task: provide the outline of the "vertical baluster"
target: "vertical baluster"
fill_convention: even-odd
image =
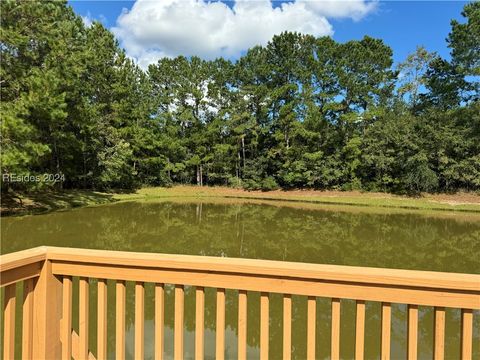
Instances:
[[[89,279],[82,276],[79,280],[79,357],[82,359],[88,359],[88,353],[89,325],[88,321],[89,319]]]
[[[222,360],[224,359],[225,345],[225,289],[217,289],[216,308],[216,359]]]
[[[97,286],[97,356],[97,360],[105,360],[107,357],[107,280],[103,279],[99,279]]]
[[[307,359],[315,359],[316,343],[316,297],[308,297],[307,304]]]
[[[382,303],[382,319],[381,352],[381,359],[386,360],[390,359],[390,354],[391,332],[391,303]]]
[[[334,298],[332,300],[332,313],[331,336],[331,355],[332,359],[340,359],[340,315],[341,317],[340,308],[341,306],[340,299]]]
[[[126,285],[125,281],[117,280],[116,285],[116,343],[115,358],[120,360],[125,359],[125,312],[126,290]]]
[[[4,296],[4,332],[3,336],[4,336],[3,344],[4,348],[3,357],[5,359],[14,359],[15,341],[15,318],[16,296],[16,283],[5,286]]]
[[[134,336],[135,343],[134,350],[136,359],[144,359],[144,291],[144,282],[136,282],[135,287],[135,338]]]
[[[357,300],[356,303],[356,327],[355,332],[356,330],[355,337],[355,360],[364,360],[364,352],[365,330],[365,301]]]
[[[174,357],[179,360],[183,359],[184,339],[184,328],[183,330],[184,322],[184,287],[181,285],[175,285],[175,308],[174,331]]]
[[[417,354],[418,332],[418,305],[408,305],[408,333],[407,358],[410,360],[417,360]]]
[[[67,360],[71,360],[72,354],[72,342],[71,338],[72,326],[72,278],[68,276],[64,276],[63,279],[62,320],[62,330],[61,328],[62,336],[62,359]]]
[[[291,360],[291,326],[292,304],[291,294],[284,294],[283,299],[283,360]]]
[[[195,360],[203,360],[204,356],[204,302],[205,304],[204,297],[204,287],[196,287],[196,309],[195,332]]]
[[[444,354],[445,332],[445,308],[441,307],[435,307],[434,312],[434,360],[444,360]]]
[[[238,299],[239,303],[238,318],[238,359],[246,359],[247,347],[247,291],[240,290]]]
[[[22,359],[31,359],[33,356],[33,322],[34,300],[33,296],[34,284],[35,279],[28,279],[24,281],[23,308],[22,336]]]
[[[164,284],[157,283],[155,286],[155,340],[155,360],[163,360],[163,355],[164,333]]]
[[[465,360],[472,360],[472,353],[473,331],[473,311],[470,309],[462,309],[461,314],[461,358]]]
[[[269,293],[262,292],[260,298],[260,359],[269,359]]]

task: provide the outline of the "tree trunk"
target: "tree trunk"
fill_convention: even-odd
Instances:
[[[243,161],[243,171],[242,176],[243,174],[242,178],[244,176],[245,170],[245,148],[244,137],[243,135],[241,139],[242,145]]]
[[[57,143],[56,139],[54,137],[54,149],[56,164],[56,171],[57,177],[59,173],[60,175],[60,161],[58,152]],[[62,189],[63,189],[63,184],[60,180],[59,182],[59,188]]]

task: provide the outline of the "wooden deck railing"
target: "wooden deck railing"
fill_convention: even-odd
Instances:
[[[21,342],[22,359],[107,359],[107,279],[116,281],[115,312],[115,359],[125,358],[125,325],[126,281],[135,282],[134,358],[144,358],[144,312],[145,282],[154,283],[155,310],[154,359],[162,359],[164,355],[164,285],[171,284],[175,285],[174,332],[174,359],[183,359],[184,343],[184,285],[195,286],[195,358],[202,359],[204,355],[204,326],[205,288],[216,288],[216,359],[223,359],[225,351],[225,289],[238,289],[238,359],[247,358],[247,291],[260,292],[260,357],[266,360],[269,356],[269,293],[283,293],[283,359],[291,359],[292,315],[292,295],[307,296],[307,359],[315,359],[316,297],[331,298],[331,359],[340,359],[340,329],[341,299],[356,299],[356,334],[346,334],[355,338],[355,359],[363,359],[365,332],[365,301],[381,302],[381,359],[389,359],[391,342],[391,303],[408,304],[408,359],[417,359],[418,325],[418,306],[434,306],[434,359],[444,359],[445,329],[445,307],[461,308],[461,347],[458,358],[472,359],[473,325],[473,310],[480,309],[480,275],[351,267],[243,259],[106,251],[48,247],[41,247],[1,256],[1,285],[4,289],[3,359],[14,359],[15,341]],[[89,281],[97,278],[97,354],[91,354],[89,347]],[[78,296],[78,334],[72,330],[72,277],[79,277]],[[15,339],[17,286],[23,282],[21,339]]]

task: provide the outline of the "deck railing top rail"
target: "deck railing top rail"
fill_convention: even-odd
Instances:
[[[45,247],[47,258],[54,261],[67,261],[81,263],[92,263],[110,265],[143,267],[148,268],[163,268],[183,270],[217,272],[295,278],[366,283],[384,285],[395,285],[421,287],[440,289],[471,290],[480,292],[480,275],[427,271],[334,265],[328,265],[270,260],[245,259],[221,257],[189,255],[180,255],[85,249],[78,249],[55,247]]]
[[[292,278],[300,278],[316,280],[365,283],[371,284],[429,288],[449,290],[460,290],[480,292],[480,275],[472,274],[396,269],[335,265],[330,265],[294,262],[205,256],[131,252],[42,246],[34,248],[0,256],[1,272],[47,259],[51,261],[128,267],[155,268],[162,268],[206,272],[219,272],[227,274],[238,274]]]
[[[298,295],[343,298],[368,301],[385,301],[430,306],[441,306],[480,309],[480,275],[424,271],[316,264],[263,260],[131,252],[53,247],[41,247],[2,256],[0,260],[1,274],[0,284],[3,286],[40,275],[42,261],[48,260],[52,267],[52,274],[58,276],[74,276],[129,281],[145,281],[241,290],[291,294]]]

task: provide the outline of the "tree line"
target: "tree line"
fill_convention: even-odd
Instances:
[[[22,1],[1,1],[2,22],[0,34],[1,68],[1,152],[2,174],[61,174],[65,180],[54,184],[29,182],[13,183],[2,179],[2,189],[36,189],[44,187],[107,189],[116,188],[131,189],[145,185],[167,186],[176,183],[237,186],[249,189],[302,188],[381,191],[410,193],[480,189],[480,105],[479,101],[480,53],[480,2],[469,3],[463,8],[463,22],[452,21],[447,41],[451,56],[445,59],[420,47],[399,65],[394,66],[392,50],[381,40],[366,36],[362,39],[339,43],[330,38],[287,32],[274,36],[268,44],[251,48],[237,62],[221,58],[209,61],[194,57],[163,58],[143,71],[127,56],[110,31],[97,21],[87,27],[66,2]]]

